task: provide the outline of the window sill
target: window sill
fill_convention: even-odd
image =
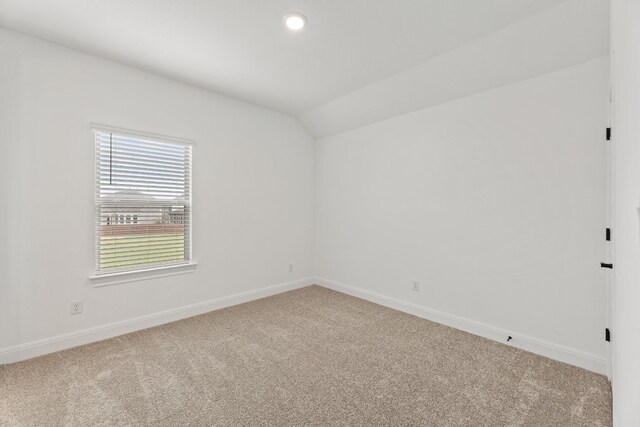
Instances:
[[[94,287],[101,287],[151,279],[176,275],[191,273],[195,271],[197,265],[196,261],[185,264],[157,267],[141,270],[130,271],[91,275],[89,278]]]

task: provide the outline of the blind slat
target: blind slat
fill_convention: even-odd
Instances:
[[[111,150],[108,145],[102,149],[103,152],[101,156],[102,159],[107,158],[117,158],[123,161],[135,161],[143,163],[147,162],[151,162],[169,166],[179,166],[182,161],[189,160],[191,156],[182,156],[178,157],[174,156],[159,156],[150,154],[128,151],[119,149],[115,146],[111,146]]]
[[[171,150],[180,151],[180,146],[185,144],[180,142],[168,143],[166,141],[156,140],[151,140],[151,139],[138,136],[132,137],[121,134],[117,132],[102,132],[97,135],[97,141],[109,143],[111,139],[113,141],[128,142],[132,141],[141,146],[148,146],[163,150]]]
[[[98,166],[107,168],[107,170],[112,171],[110,163],[110,160],[119,160],[112,165],[125,169],[136,170],[142,172],[159,172],[163,174],[168,173],[173,173],[177,174],[190,173],[190,168],[184,167],[186,168],[179,167],[173,168],[165,166],[158,166],[153,163],[132,162],[119,159],[120,160],[107,156],[103,159],[99,159]]]

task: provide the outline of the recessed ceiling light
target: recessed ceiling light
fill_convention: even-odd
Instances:
[[[303,29],[307,24],[307,20],[306,16],[301,13],[297,12],[292,12],[285,15],[283,19],[285,26],[290,30],[295,31],[299,31]]]

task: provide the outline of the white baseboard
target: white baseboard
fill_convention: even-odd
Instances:
[[[110,338],[205,313],[262,298],[313,284],[313,278],[305,278],[297,280],[206,301],[161,312],[69,333],[0,349],[0,365],[13,363],[46,354]]]
[[[410,314],[508,345],[604,375],[608,372],[606,359],[597,355],[585,352],[572,348],[549,342],[468,319],[369,291],[342,283],[323,278],[316,277],[315,283],[321,286],[356,297]],[[506,341],[509,336],[513,337],[510,343]]]
[[[172,309],[161,312],[69,333],[0,349],[0,365],[13,363],[46,354],[106,339],[239,304],[315,284],[423,318],[508,345],[605,375],[607,374],[607,363],[605,359],[596,355],[499,328],[475,321],[390,297],[324,278],[306,278],[262,288]],[[508,336],[514,337],[509,343],[505,343]]]

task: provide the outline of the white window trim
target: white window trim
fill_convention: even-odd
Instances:
[[[92,122],[90,125],[90,130],[96,130],[108,132],[119,133],[136,136],[151,138],[159,141],[163,141],[175,143],[180,143],[195,146],[196,142],[193,140],[158,134],[118,127],[97,123]]]
[[[154,267],[143,269],[116,272],[112,273],[96,274],[90,275],[89,278],[94,287],[103,287],[126,283],[146,280],[177,275],[192,273],[195,271],[197,264],[194,260],[186,263],[173,265]]]
[[[95,271],[89,275],[89,279],[94,287],[103,287],[126,283],[141,281],[152,279],[184,274],[193,273],[198,264],[193,258],[183,264],[177,264],[151,267],[147,268],[128,271],[121,271],[110,273],[98,273]],[[146,132],[92,122],[91,121],[90,126],[91,131],[95,132],[96,130],[151,138],[160,141],[164,141],[195,146],[195,141],[188,139]],[[193,245],[190,250],[193,251]]]

